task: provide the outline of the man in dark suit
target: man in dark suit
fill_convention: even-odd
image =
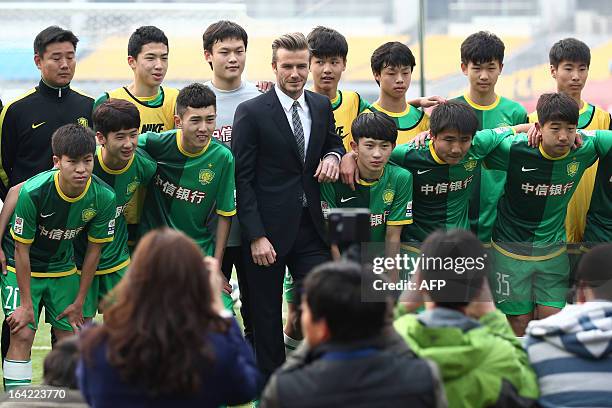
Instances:
[[[341,140],[335,132],[335,124],[329,99],[315,93],[303,90],[308,76],[309,52],[306,39],[301,33],[285,34],[273,42],[272,67],[276,76],[276,84],[273,90],[239,105],[235,114],[232,135],[232,148],[236,161],[236,179],[238,216],[242,232],[244,259],[250,259],[246,266],[249,291],[252,295],[249,304],[253,322],[255,351],[259,367],[268,377],[285,360],[281,314],[283,275],[287,266],[300,289],[303,279],[310,270],[330,258],[320,203],[319,182],[331,182],[337,180],[339,172],[339,161],[344,153]]]

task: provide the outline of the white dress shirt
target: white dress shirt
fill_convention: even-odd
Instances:
[[[312,121],[308,105],[305,100],[304,90],[297,100],[300,105],[297,110],[302,126],[304,134],[304,143],[305,153],[307,152],[308,148],[312,124]],[[286,115],[289,125],[294,133],[295,134],[293,127],[292,107],[295,100],[283,92],[277,84],[274,89]]]

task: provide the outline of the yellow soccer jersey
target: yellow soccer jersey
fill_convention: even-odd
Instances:
[[[586,223],[586,217],[590,204],[598,163],[596,161],[595,164],[585,171],[568,205],[567,214],[565,223],[566,227],[567,243],[578,243],[582,241]],[[583,100],[583,106],[579,113],[578,129],[591,130],[609,130],[611,121],[609,113],[598,107],[587,103]],[[538,120],[537,112],[532,112],[529,116],[529,120],[532,124]]]
[[[331,101],[336,127],[336,132],[343,140],[344,146],[347,152],[350,151],[351,131],[351,126],[354,119],[370,105],[356,92],[352,91],[342,91],[338,90],[335,98]]]
[[[377,111],[382,112],[390,116],[396,123],[398,130],[397,145],[408,143],[418,134],[429,129],[429,117],[425,112],[414,107],[408,104],[406,110],[403,112],[398,113],[385,110],[375,103],[365,110],[365,112],[373,112]]]
[[[121,87],[107,93],[110,99],[116,98],[130,101],[138,108],[141,120],[141,126],[140,133],[151,131],[159,133],[174,129],[174,116],[176,105],[176,99],[178,95],[178,90],[173,88],[160,87],[160,95],[145,98],[132,95],[126,87]],[[158,99],[158,103],[150,103]]]

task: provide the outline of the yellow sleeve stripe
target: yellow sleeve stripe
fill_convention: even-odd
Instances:
[[[236,215],[237,211],[235,209],[232,211],[230,211],[228,212],[217,209],[216,211],[218,215],[224,216],[226,217],[230,217],[234,215]]]
[[[26,244],[30,244],[34,242],[34,239],[28,239],[20,237],[16,235],[15,234],[12,228],[10,230],[11,235],[13,238],[15,240],[22,243]]]
[[[412,219],[409,220],[397,221],[387,221],[387,225],[395,226],[396,225],[406,225],[414,223]]]
[[[103,243],[112,242],[114,238],[115,237],[99,238],[95,238],[88,235],[88,240],[93,243]]]

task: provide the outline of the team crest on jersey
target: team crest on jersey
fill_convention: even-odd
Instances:
[[[84,222],[88,222],[94,218],[97,213],[95,209],[91,208],[87,208],[82,211],[82,219]]]
[[[203,169],[205,170],[200,170],[199,175],[199,182],[204,185],[210,184],[214,178],[215,174],[211,169]]]
[[[23,218],[17,216],[16,215],[14,224],[13,229],[14,232],[19,235],[23,234],[23,230],[24,222]]]
[[[133,194],[136,190],[140,184],[140,182],[136,177],[133,181],[127,185],[127,194]]]
[[[86,118],[82,117],[81,117],[77,119],[77,124],[78,124],[84,127],[88,127],[88,120]]]
[[[476,168],[477,164],[477,161],[473,159],[472,159],[463,164],[466,171],[472,171]]]
[[[406,211],[405,216],[409,218],[411,218],[413,215],[412,205],[412,201],[409,201],[406,206]]]
[[[394,190],[386,189],[388,190],[384,190],[383,192],[382,199],[383,197],[383,202],[388,205],[392,203],[394,198]]]
[[[567,165],[567,174],[571,177],[575,176],[579,168],[579,162],[575,161],[574,161]]]

